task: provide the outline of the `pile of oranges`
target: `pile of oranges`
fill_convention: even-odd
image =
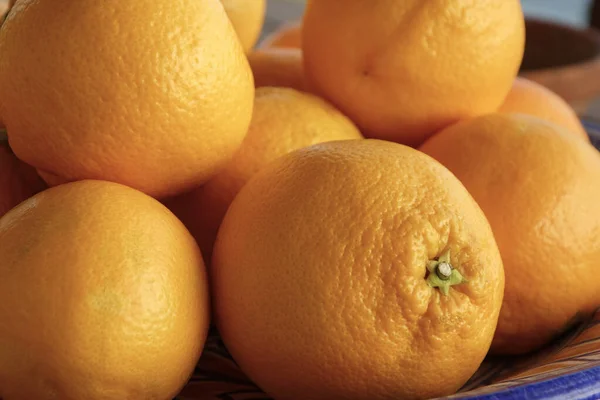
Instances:
[[[600,305],[600,281],[594,277],[600,253],[600,157],[571,107],[547,88],[517,77],[524,51],[525,19],[519,0],[457,1],[413,0],[309,0],[302,21],[290,22],[257,45],[265,14],[265,0],[64,0],[16,0],[0,27],[0,158],[0,399],[170,400],[184,387],[200,356],[212,323],[243,372],[274,399],[422,399],[453,394],[471,377],[488,354],[524,354],[541,348]]]

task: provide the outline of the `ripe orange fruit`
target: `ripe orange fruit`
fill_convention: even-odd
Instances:
[[[84,399],[88,400],[157,399],[172,399],[187,381],[198,360],[207,334],[209,301],[206,273],[198,247],[181,222],[160,203],[138,191],[118,184],[98,181],[81,181],[51,188],[26,201],[0,219],[0,320],[0,396],[4,399]]]
[[[260,48],[293,48],[302,49],[302,25],[301,21],[291,21],[283,23],[280,27],[265,38],[260,44]]]
[[[305,90],[302,53],[300,49],[284,49],[273,48],[257,50],[248,55],[248,60],[253,73],[254,79],[255,87],[273,86],[282,87],[287,87],[299,90]]]
[[[365,135],[412,145],[419,145],[430,135],[459,120],[497,110],[509,91],[520,65],[524,49],[524,18],[519,0],[491,0],[483,1],[457,0],[452,2],[433,0],[368,0],[320,0],[308,2],[303,22],[303,46],[306,78],[315,92],[325,97],[356,122]]]
[[[210,259],[216,234],[227,209],[239,191],[253,175],[275,159],[294,150],[314,144],[328,141],[348,139],[361,139],[362,135],[351,121],[327,102],[315,96],[287,88],[265,88],[256,89],[253,118],[247,135],[240,149],[229,164],[217,175],[203,186],[186,194],[165,202],[186,225],[199,242],[205,258]]]
[[[46,185],[33,168],[19,160],[12,152],[6,140],[0,132],[0,217],[1,217],[20,203],[46,188]]]
[[[590,314],[600,303],[600,282],[589,277],[596,272],[600,245],[600,211],[597,200],[600,196],[600,154],[593,147],[557,125],[526,115],[493,114],[457,124],[439,133],[424,144],[420,149],[435,158],[450,169],[463,183],[484,211],[491,225],[503,258],[506,275],[505,297],[492,349],[496,353],[523,353],[539,348],[563,331],[577,314]]]
[[[240,40],[245,51],[248,52],[253,48],[260,35],[264,22],[266,7],[266,0],[220,0]]]
[[[505,113],[521,113],[538,117],[557,124],[565,128],[589,142],[589,137],[579,118],[576,113],[568,103],[549,89],[539,84],[524,78],[518,77],[514,82],[512,88],[499,111]]]
[[[409,147],[378,140],[350,140],[319,144],[290,153],[267,166],[247,183],[233,202],[223,222],[215,245],[211,279],[217,326],[229,351],[251,379],[276,399],[358,399],[427,398],[450,394],[459,388],[478,368],[490,345],[500,309],[504,283],[502,263],[493,235],[483,213],[459,181],[436,161]],[[451,277],[443,281],[437,275]]]
[[[65,3],[58,8],[54,0],[18,1],[0,31],[0,114],[11,136],[11,145],[17,156],[38,169],[66,180],[99,179],[122,183],[154,196],[172,195],[192,188],[206,181],[229,160],[243,140],[250,120],[254,87],[250,69],[240,44],[219,0],[190,0],[159,2],[153,0],[109,1],[84,0]]]

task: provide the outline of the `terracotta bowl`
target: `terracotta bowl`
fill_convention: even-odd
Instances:
[[[579,29],[551,22],[534,19],[526,19],[526,31],[527,35],[525,53],[520,72],[521,76],[530,79],[546,86],[561,96],[579,111],[586,109],[592,101],[600,99],[600,31],[593,29]]]

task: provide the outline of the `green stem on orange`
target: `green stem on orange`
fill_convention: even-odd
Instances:
[[[427,266],[429,273],[427,280],[428,285],[433,288],[439,288],[444,295],[448,295],[450,287],[468,282],[458,270],[453,267],[450,257],[450,250],[446,250],[439,258],[428,261]]]

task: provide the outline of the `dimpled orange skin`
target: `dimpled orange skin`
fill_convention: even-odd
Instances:
[[[253,73],[255,85],[256,88],[268,86],[287,87],[303,91],[305,88],[302,53],[300,49],[288,49],[270,48],[268,49],[260,49],[248,55],[248,60]]]
[[[209,304],[206,272],[196,243],[180,221],[156,200],[125,186],[101,181],[81,181],[51,188],[26,201],[0,219],[0,320],[0,396],[5,400],[85,399],[89,400],[172,399],[187,381],[199,357],[206,337],[209,321]]]
[[[266,0],[220,0],[223,5],[241,43],[243,48],[247,52],[251,51],[260,35],[264,23],[266,8]]]
[[[539,84],[524,78],[519,77],[515,79],[512,88],[504,102],[498,111],[504,113],[521,113],[538,117],[557,124],[567,129],[576,135],[589,142],[589,136],[576,113],[568,103],[549,89]]]
[[[15,5],[0,33],[0,93],[0,114],[10,134],[10,144],[19,157],[38,169],[66,180],[99,179],[122,183],[157,197],[179,193],[206,181],[229,160],[244,138],[251,116],[253,90],[252,75],[242,48],[219,0],[190,0],[159,2],[153,0],[105,1],[88,0],[60,2],[49,0],[22,0]]]
[[[508,93],[520,66],[524,49],[524,18],[519,0],[406,0],[347,0],[317,0],[308,2],[304,18],[302,39],[306,77],[314,91],[328,99],[356,122],[366,136],[417,146],[433,133],[461,119],[496,111]]]
[[[275,399],[372,399],[429,398],[453,393],[474,373],[485,356],[491,342],[501,304],[504,282],[502,263],[492,232],[481,210],[457,179],[438,163],[413,149],[389,142],[365,139],[319,144],[290,153],[264,168],[245,186],[233,202],[220,229],[215,247],[211,275],[216,322],[230,352],[249,377]],[[452,262],[470,282],[451,287],[447,296],[425,282],[427,262],[449,248]]]
[[[284,22],[280,27],[265,38],[260,44],[259,48],[293,48],[302,49],[302,22],[300,21]]]
[[[437,159],[451,170],[464,184],[484,211],[491,225],[503,258],[506,277],[505,298],[492,348],[493,353],[525,353],[541,347],[563,331],[578,313],[589,314],[600,304],[600,282],[594,279],[600,255],[600,213],[597,200],[600,196],[600,154],[590,145],[557,125],[526,115],[494,114],[455,125],[439,133],[423,145],[421,150]]]
[[[166,202],[169,207],[186,225],[198,241],[206,260],[210,259],[217,231],[230,204],[243,186],[249,179],[273,160],[294,150],[318,143],[336,140],[364,138],[353,123],[330,104],[315,96],[287,88],[264,87],[256,90],[253,118],[247,135],[241,147],[227,166],[204,186]]]
[[[34,169],[30,166],[17,159],[10,149],[7,142],[0,136],[0,218],[18,204],[46,188],[44,181],[39,176]]]

